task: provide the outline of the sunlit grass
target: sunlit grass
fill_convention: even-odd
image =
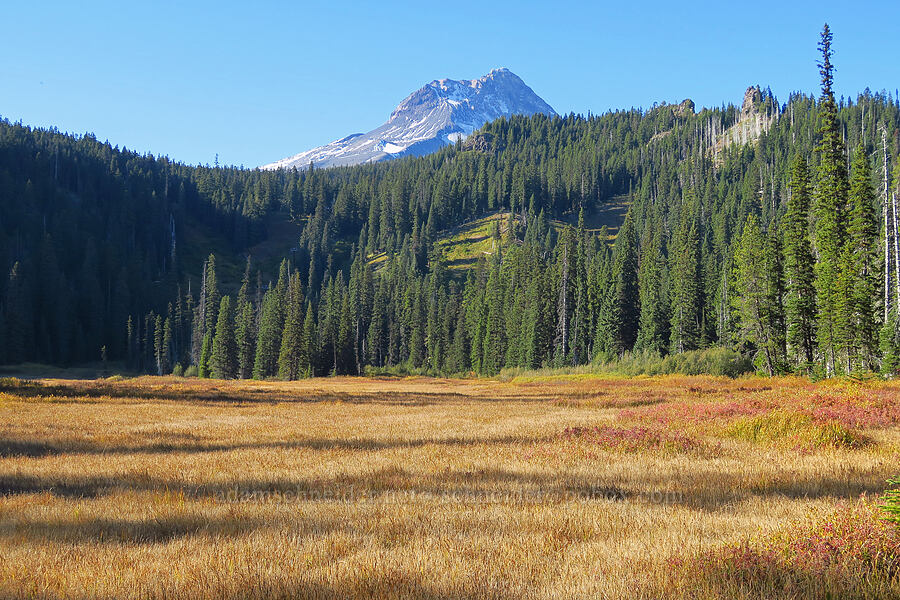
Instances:
[[[735,570],[733,548],[787,548],[800,557],[799,535],[864,495],[875,499],[900,465],[900,430],[895,419],[900,393],[898,383],[809,382],[805,380],[684,376],[625,377],[564,373],[499,381],[408,377],[318,379],[296,382],[239,382],[147,377],[93,381],[0,379],[0,598],[380,598],[403,597],[448,598],[705,598],[766,597],[772,582],[795,582],[793,598],[823,597],[822,590],[898,592],[895,573],[882,562],[853,559],[849,576],[811,585],[785,561],[775,566],[793,579]],[[871,520],[841,517],[841,540],[878,543]],[[731,569],[735,576],[719,586],[720,569]],[[844,430],[865,444],[843,443]]]
[[[802,413],[780,410],[776,410],[763,415],[739,418],[725,428],[726,435],[756,443],[774,443],[785,442],[794,447],[803,449],[829,447],[836,448],[857,448],[867,443],[868,439],[859,432],[851,430],[835,421],[829,421],[818,423],[810,416]]]

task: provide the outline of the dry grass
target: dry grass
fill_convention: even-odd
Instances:
[[[728,587],[716,586],[717,570],[750,540],[780,539],[814,514],[826,514],[863,494],[876,495],[900,468],[900,387],[896,384],[812,383],[795,379],[723,379],[707,377],[601,378],[577,375],[509,381],[409,379],[321,379],[295,383],[206,381],[150,377],[118,381],[0,380],[0,598],[283,598],[294,597],[555,598],[764,597],[738,577]],[[900,595],[899,577],[873,563],[852,577],[869,578],[880,587],[848,587]],[[828,443],[789,444],[792,423],[807,443],[830,426],[867,443]],[[822,589],[800,587],[793,597],[820,597]]]

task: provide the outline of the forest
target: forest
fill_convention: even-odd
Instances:
[[[0,122],[0,262],[9,273],[0,286],[0,362],[72,364],[87,361],[124,361],[131,371],[223,378],[298,378],[386,369],[437,374],[497,374],[503,369],[583,365],[639,353],[658,357],[721,347],[750,358],[759,372],[825,376],[867,372],[896,373],[900,367],[900,253],[895,158],[900,150],[900,99],[866,90],[854,100],[834,96],[831,33],[826,26],[820,42],[820,96],[793,93],[783,104],[767,89],[750,89],[743,105],[696,110],[690,101],[593,115],[512,117],[487,124],[467,140],[429,156],[354,167],[271,171],[217,166],[193,167],[100,142],[91,135],[76,136]],[[449,231],[485,216],[491,219],[492,251],[462,266],[450,262],[437,244]],[[300,226],[299,240],[277,269],[262,269],[250,249],[268,236],[274,219],[286,219]],[[628,215],[614,227],[591,227],[591,215],[615,199],[625,199]],[[199,230],[226,240],[228,256],[209,254],[203,236],[186,235]],[[242,276],[224,277],[223,260],[245,264]]]

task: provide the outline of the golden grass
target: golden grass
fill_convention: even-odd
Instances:
[[[878,494],[900,467],[900,431],[896,423],[847,429],[869,443],[857,445],[760,443],[727,429],[753,416],[707,409],[758,402],[773,407],[847,399],[883,411],[900,402],[898,384],[812,383],[798,379],[734,379],[680,376],[627,378],[578,376],[499,381],[414,378],[339,378],[289,382],[232,382],[146,377],[125,380],[0,382],[0,598],[387,598],[654,598],[697,594],[688,587],[670,588],[672,561],[781,531],[816,511],[828,511],[844,500]],[[702,443],[702,450],[681,451],[640,446],[644,428],[688,435]],[[586,435],[566,435],[566,429],[630,435],[626,452]]]

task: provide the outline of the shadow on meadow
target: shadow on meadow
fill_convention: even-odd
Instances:
[[[154,516],[143,519],[136,518],[130,519],[39,519],[19,518],[9,521],[0,520],[0,537],[23,538],[39,542],[46,541],[75,543],[88,542],[150,544],[167,542],[188,536],[201,535],[235,537],[246,534],[271,524],[258,519],[215,518],[194,516]]]
[[[390,467],[362,474],[343,474],[327,478],[247,478],[211,483],[190,483],[183,480],[158,478],[145,475],[71,476],[0,475],[0,495],[48,494],[63,498],[95,498],[130,492],[165,494],[182,494],[189,499],[212,499],[226,503],[298,503],[319,501],[401,503],[440,502],[465,504],[496,503],[597,502],[630,502],[669,505],[704,511],[728,511],[739,503],[757,498],[856,499],[862,494],[877,495],[883,491],[886,472],[859,473],[854,480],[820,475],[799,478],[789,471],[764,483],[749,482],[742,476],[721,473],[703,480],[642,474],[628,478],[516,471],[496,468],[471,471],[452,470],[423,474],[409,472],[399,467]]]
[[[344,439],[310,438],[295,440],[283,440],[213,443],[198,440],[194,442],[178,441],[162,441],[146,444],[102,444],[79,439],[48,442],[34,440],[0,439],[0,458],[22,457],[31,458],[65,455],[89,455],[174,454],[179,453],[196,454],[250,450],[352,450],[369,451],[403,449],[431,446],[463,447],[478,445],[503,445],[521,443],[533,440],[522,436],[502,436],[489,438],[460,437],[399,439],[348,438]]]
[[[139,383],[74,380],[70,383],[46,383],[41,381],[0,378],[0,392],[26,400],[35,399],[59,404],[117,400],[181,401],[201,404],[265,404],[317,402],[328,402],[352,404],[374,404],[390,406],[426,406],[451,402],[544,401],[552,398],[543,394],[525,395],[518,393],[492,393],[486,397],[438,389],[432,391],[419,389],[410,392],[389,390],[367,391],[344,391],[313,388],[294,390],[263,385],[255,386],[246,380],[237,385],[201,385],[213,380],[187,380],[183,382],[143,384]]]

